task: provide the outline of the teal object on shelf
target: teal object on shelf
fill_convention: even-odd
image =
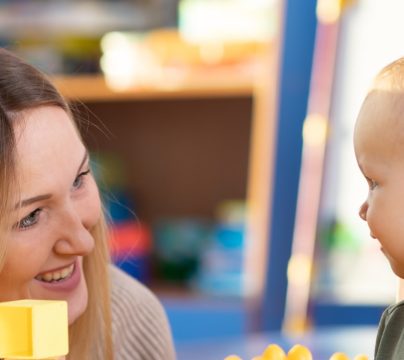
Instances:
[[[195,218],[179,218],[175,219],[163,219],[157,222],[153,227],[156,264],[159,275],[164,279],[180,283],[187,283],[195,274],[199,266],[201,254],[210,241],[212,227],[209,221]]]
[[[245,226],[242,224],[220,224],[216,226],[214,233],[213,241],[205,250],[202,256],[200,269],[195,279],[195,286],[203,292],[215,295],[230,296],[243,296],[244,292],[244,271],[243,267],[245,230]]]

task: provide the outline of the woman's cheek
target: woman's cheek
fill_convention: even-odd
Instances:
[[[45,253],[45,246],[41,247],[36,244],[33,247],[21,242],[15,238],[14,245],[8,248],[4,265],[0,273],[0,288],[2,289],[0,297],[0,301],[17,299],[27,297],[29,296],[29,286],[34,277],[38,274],[49,255],[49,252]],[[25,259],[22,267],[21,259]]]

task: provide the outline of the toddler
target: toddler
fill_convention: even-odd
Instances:
[[[360,208],[359,215],[368,225],[371,237],[380,243],[381,250],[388,260],[393,271],[398,277],[404,279],[404,57],[386,66],[377,76],[361,107],[354,131],[354,145],[357,162],[360,169],[368,184],[369,189],[367,198]],[[404,300],[387,308],[383,314],[379,326],[375,351],[375,360],[395,360],[404,359]]]

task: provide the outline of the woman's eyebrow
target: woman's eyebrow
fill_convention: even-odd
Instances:
[[[50,194],[44,194],[36,196],[26,199],[25,199],[15,205],[15,209],[16,209],[20,207],[25,207],[39,201],[46,200],[52,197],[52,195]],[[78,175],[88,159],[89,158],[89,154],[87,150],[86,149],[82,160],[78,168],[77,173]]]
[[[87,150],[88,149],[86,149],[82,160],[79,166],[77,171],[77,175],[78,175],[86,162],[89,158],[89,154]]]
[[[19,203],[17,203],[15,207],[16,209],[19,207],[24,207],[36,202],[44,200],[51,198],[52,195],[50,194],[42,194],[44,195],[39,195],[34,197],[23,200]]]

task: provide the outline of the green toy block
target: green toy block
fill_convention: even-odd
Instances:
[[[0,303],[0,358],[13,359],[40,359],[53,358],[66,355],[68,352],[68,326],[67,303],[64,301],[32,300],[20,300]]]

